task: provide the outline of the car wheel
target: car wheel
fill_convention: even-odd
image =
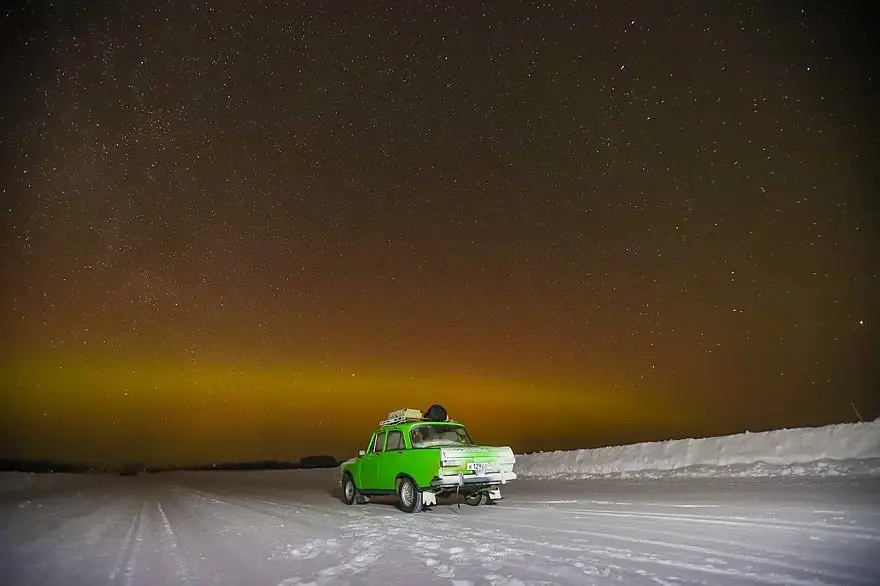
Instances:
[[[358,497],[357,491],[352,477],[350,474],[346,474],[343,480],[343,500],[346,504],[351,505],[355,503]]]
[[[407,477],[402,477],[398,483],[398,496],[400,509],[408,513],[419,513],[423,508],[423,498],[422,491],[418,489],[413,480]]]
[[[488,495],[484,492],[470,494],[465,496],[465,502],[469,505],[474,506],[485,505],[488,501]]]

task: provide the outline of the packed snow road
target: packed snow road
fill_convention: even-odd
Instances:
[[[0,488],[0,565],[3,585],[142,586],[217,584],[244,586],[427,584],[463,585],[578,584],[783,584],[787,585],[880,584],[880,479],[771,479],[609,480],[549,482],[521,479],[505,488],[505,500],[478,508],[444,503],[414,516],[397,511],[391,499],[348,507],[340,501],[335,471],[319,471],[171,473],[135,477],[93,476],[32,478],[22,487],[6,480]]]

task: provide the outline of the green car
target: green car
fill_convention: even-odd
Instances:
[[[372,435],[367,449],[360,452],[358,457],[347,460],[340,465],[343,499],[346,504],[365,503],[374,495],[397,495],[400,507],[404,512],[415,513],[436,504],[438,497],[459,494],[463,495],[466,503],[476,506],[501,498],[500,486],[518,477],[513,471],[515,457],[511,447],[475,446],[464,426],[448,418],[444,409],[436,404],[423,414],[418,409],[400,409],[389,414]]]

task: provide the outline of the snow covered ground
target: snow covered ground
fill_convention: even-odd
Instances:
[[[340,502],[335,470],[244,472],[179,472],[129,477],[110,475],[32,477],[23,482],[18,474],[7,474],[0,492],[0,581],[4,586],[31,585],[99,586],[104,584],[142,586],[213,584],[252,586],[430,584],[458,585],[589,584],[697,584],[880,585],[880,483],[868,449],[862,466],[850,466],[847,474],[744,477],[719,472],[698,477],[670,474],[651,477],[523,478],[505,487],[503,502],[476,508],[447,502],[416,516],[398,512],[392,499],[378,499],[366,505],[346,506]],[[866,424],[842,430],[841,441],[873,428]],[[777,460],[771,470],[800,471]],[[855,463],[852,449],[840,461]]]

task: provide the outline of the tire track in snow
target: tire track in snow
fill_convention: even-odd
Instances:
[[[141,533],[141,529],[147,506],[147,502],[142,500],[141,505],[138,511],[134,516],[121,548],[119,558],[114,568],[109,577],[110,581],[114,582],[121,576],[123,586],[131,586],[133,581],[137,560],[137,551],[142,539]]]
[[[213,499],[207,499],[193,493],[191,489],[181,486],[171,486],[171,497],[167,500],[164,508],[174,527],[178,528],[176,533],[190,567],[200,570],[198,580],[206,583],[257,584],[273,584],[278,575],[264,563],[272,558],[267,554],[264,561],[262,554],[267,550],[265,544],[272,541],[273,532],[265,523],[244,519],[239,515],[231,515],[227,504]],[[217,506],[218,502],[224,507],[222,511]],[[206,540],[204,536],[213,536]]]
[[[751,561],[755,558],[754,554],[748,552],[756,550],[753,542],[741,540],[722,539],[699,533],[688,533],[642,524],[624,527],[626,529],[643,535],[649,534],[661,537],[674,537],[677,543],[685,544],[692,542],[723,547],[727,558]],[[797,557],[809,559],[814,563],[821,562],[826,566],[817,572],[827,577],[850,582],[872,582],[859,577],[857,574],[845,570],[858,568],[838,559],[827,559],[817,556],[815,551],[811,552],[799,551],[797,547],[792,546],[787,549],[772,548],[765,546],[760,548],[762,553],[788,558]],[[595,530],[619,531],[622,527],[605,522],[590,522],[590,527]],[[800,564],[790,564],[789,568],[801,569],[805,566]],[[745,534],[744,539],[752,538],[754,534]],[[574,540],[581,543],[589,543],[589,540]],[[734,549],[745,550],[745,553],[737,553]],[[839,569],[833,569],[826,567],[833,565]],[[772,558],[761,557],[763,560]]]
[[[342,530],[336,537],[314,539],[296,548],[289,547],[286,556],[299,562],[314,560],[323,565],[302,573],[308,577],[297,575],[289,576],[279,583],[279,586],[344,586],[350,584],[349,578],[363,579],[362,575],[374,569],[388,550],[388,542],[391,538],[391,534],[382,530],[383,526],[379,526],[368,520],[357,523],[353,523],[337,528]],[[370,580],[362,583],[385,583],[381,580]]]
[[[868,527],[854,527],[843,525],[833,525],[825,523],[810,523],[794,521],[769,520],[765,518],[735,517],[728,517],[645,512],[634,512],[612,511],[597,509],[560,509],[512,506],[507,508],[513,510],[526,510],[543,514],[552,513],[557,513],[576,518],[578,513],[585,516],[601,516],[622,518],[676,521],[709,525],[723,525],[750,528],[756,528],[813,533],[819,533],[841,537],[862,539],[872,541],[880,541],[880,531],[876,531]]]
[[[244,525],[224,540],[230,544],[234,539],[259,540],[266,543],[267,561],[275,567],[267,571],[279,576],[278,582],[290,585],[303,583],[321,586],[344,586],[347,576],[360,574],[368,570],[383,553],[383,549],[371,550],[363,548],[364,542],[344,540],[340,533],[346,519],[354,511],[346,511],[343,518],[326,510],[317,516],[307,507],[264,500],[260,498],[248,498],[185,488],[192,500],[188,506],[204,506],[218,511],[227,518],[233,515],[242,518],[240,511],[247,515]],[[263,528],[246,538],[248,528]],[[220,530],[219,535],[229,534],[233,527]],[[266,519],[275,521],[269,529]],[[302,539],[306,536],[312,538],[306,542]],[[358,512],[358,516],[363,517],[363,512]],[[299,576],[310,576],[306,580]],[[291,562],[295,570],[291,572]]]
[[[158,499],[156,504],[168,543],[169,549],[175,565],[175,573],[186,583],[192,582],[180,551],[180,545],[175,532],[169,520],[161,503]]]
[[[255,499],[238,497],[230,498],[224,498],[218,495],[198,490],[186,489],[192,494],[207,501],[224,507],[229,506],[240,508],[253,513],[278,519],[284,519],[293,521],[298,524],[316,526],[327,528],[338,529],[338,516],[327,513],[316,513],[304,507]]]
[[[810,586],[819,586],[837,584],[841,581],[871,585],[875,583],[875,579],[848,574],[843,574],[801,564],[749,554],[738,554],[715,549],[669,541],[639,538],[618,534],[582,529],[572,529],[507,522],[496,519],[483,518],[480,523],[516,529],[521,533],[523,529],[529,529],[539,532],[548,532],[599,538],[606,544],[608,540],[625,542],[641,546],[646,545],[659,548],[709,556],[719,560],[735,560],[752,564],[759,564],[810,575],[810,578],[800,578],[787,574],[783,575],[763,574],[769,577],[766,581],[761,575],[753,574],[747,576],[741,572],[735,575],[751,580],[771,584],[784,584]],[[620,556],[608,554],[606,557],[641,561],[728,576],[732,575],[729,571],[714,566],[694,564],[681,560],[669,560],[652,557],[637,558],[629,552]],[[819,578],[835,580],[832,582],[820,582]],[[591,550],[590,554],[595,554],[597,550]],[[778,580],[772,576],[778,576]]]
[[[408,554],[414,563],[425,568],[433,574],[436,580],[451,580],[460,584],[473,584],[472,577],[481,576],[480,584],[586,584],[609,581],[614,582],[622,580],[622,575],[590,559],[554,555],[544,543],[537,549],[529,546],[540,544],[482,527],[483,515],[460,517],[442,514],[441,518],[394,515],[366,518],[362,522],[349,524],[343,536],[357,543],[372,535],[382,535],[384,540],[379,545],[384,546],[399,564],[401,552]],[[583,553],[583,548],[573,548],[569,552]],[[438,532],[438,520],[443,530]],[[538,563],[538,557],[546,563]]]
[[[575,545],[562,545],[549,542],[517,537],[514,541],[519,544],[532,545],[538,548],[582,553],[587,552],[591,555],[646,562],[661,563],[668,565],[677,565],[677,562],[668,561],[662,562],[655,557],[644,557],[634,556],[632,550],[596,549],[594,543],[588,540],[574,540]],[[835,580],[830,584],[864,584],[871,586],[877,583],[876,578],[865,577],[855,574],[823,569],[819,570],[807,567],[801,564],[784,564],[789,570],[796,570],[806,574],[819,574],[821,578]],[[719,563],[723,565],[729,565],[727,561],[721,557],[711,556],[703,558],[710,565],[688,565],[688,569],[703,568],[714,573],[721,573],[710,563]],[[577,566],[581,566],[590,559],[558,557],[551,555],[541,556],[548,561],[556,563],[562,562]],[[740,561],[747,561],[753,563],[769,563],[764,557],[760,560],[740,557]],[[827,583],[814,581],[811,577],[802,583],[819,585]],[[724,555],[725,558],[732,559],[733,555]],[[672,542],[664,542],[672,546]]]
[[[88,522],[89,519],[97,518],[102,519],[106,517],[103,513],[107,509],[117,504],[122,499],[118,495],[110,499],[105,493],[98,497],[91,498],[73,505],[60,507],[56,509],[40,510],[26,521],[24,528],[14,519],[7,519],[8,527],[17,527],[13,540],[16,544],[16,549],[23,555],[33,554],[45,549],[51,544],[63,543],[67,540],[66,536],[79,532],[82,528],[97,525]],[[2,541],[8,541],[5,533]],[[31,535],[31,530],[36,533]]]
[[[583,524],[588,524],[590,528],[615,532],[626,531],[643,535],[647,534],[675,538],[663,540],[670,543],[710,545],[723,548],[727,558],[751,562],[758,558],[755,554],[754,531],[742,531],[754,528],[744,523],[737,532],[727,532],[728,535],[738,535],[739,539],[725,539],[714,537],[715,532],[686,532],[687,526],[681,526],[677,532],[675,521],[683,519],[686,525],[693,520],[691,515],[679,517],[672,515],[657,516],[638,513],[626,513],[627,518],[638,522],[621,525],[610,520],[617,516],[594,515],[592,510],[575,510],[582,514],[569,515],[570,509],[548,508],[528,509],[540,515],[552,516],[563,515],[563,528],[579,529]],[[835,579],[858,583],[871,582],[857,575],[861,564],[856,560],[843,560],[838,556],[831,557],[821,538],[806,531],[797,534],[803,539],[800,543],[792,540],[774,540],[773,544],[761,547],[761,562],[776,559],[767,555],[788,558],[809,559],[814,566],[823,569],[811,571]],[[857,533],[860,527],[839,526]],[[802,564],[789,564],[790,569],[802,569]],[[785,549],[776,546],[780,542],[789,544]],[[779,527],[784,530],[788,522],[780,522]],[[670,523],[657,523],[658,519],[674,522]],[[522,510],[524,507],[508,507],[515,510]],[[800,523],[804,528],[808,523]],[[781,533],[790,533],[776,529]]]
[[[285,503],[265,499],[248,497],[245,501],[251,503],[255,503],[259,505],[265,505],[274,509],[292,511],[298,514],[305,512],[316,517],[321,517],[334,520],[334,526],[336,521],[338,521],[338,515],[321,511],[315,507],[300,503],[296,505],[292,505]]]
[[[723,568],[702,564],[697,564],[680,560],[672,560],[642,555],[633,555],[631,551],[623,552],[599,551],[592,554],[624,561],[630,566],[633,562],[670,567],[680,571],[687,570],[703,574],[708,574],[752,582],[759,584],[767,584],[789,586],[837,586],[840,582],[824,582],[812,577],[808,578],[800,578],[785,574],[763,573],[759,574],[749,571],[733,568]],[[876,580],[864,578],[859,581],[871,585],[876,584]],[[658,576],[651,574],[658,582],[663,580]],[[634,568],[628,568],[629,573],[634,573]]]
[[[108,501],[107,495],[103,495],[82,500],[77,500],[75,495],[68,495],[64,497],[55,495],[49,500],[37,498],[25,500],[15,505],[15,509],[3,514],[5,527],[0,535],[4,538],[12,532],[13,527],[16,528],[14,539],[20,547],[32,539],[23,539],[17,517],[21,516],[28,519],[41,518],[40,533],[34,539],[40,539],[44,537],[48,529],[53,529],[63,533],[64,529],[72,522],[78,522],[84,515],[93,514],[98,502],[104,507]]]

